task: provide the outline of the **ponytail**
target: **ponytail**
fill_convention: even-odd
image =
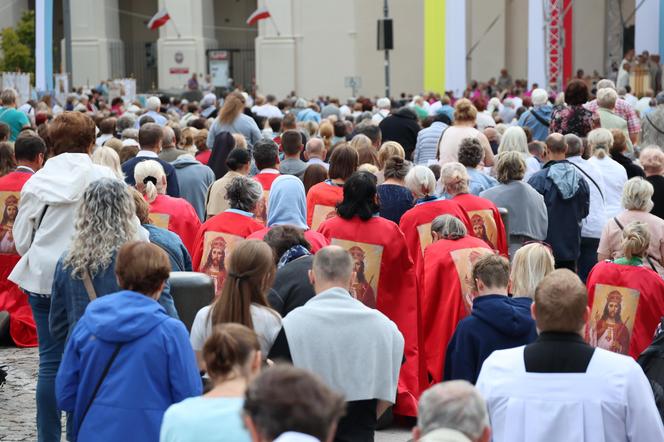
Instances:
[[[234,377],[239,372],[245,377],[249,374],[243,371],[254,353],[260,350],[259,340],[255,332],[244,325],[233,323],[227,323],[215,327],[203,346],[202,353],[209,376],[216,382]]]
[[[650,239],[650,234],[648,229],[648,225],[642,222],[635,221],[624,227],[622,244],[621,244],[624,256],[628,259],[631,259],[635,257],[641,258],[645,256],[649,247]]]

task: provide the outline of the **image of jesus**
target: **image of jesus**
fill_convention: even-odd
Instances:
[[[226,253],[226,240],[222,237],[216,237],[211,243],[209,252],[205,264],[202,266],[201,271],[209,276],[213,277],[215,285],[215,294],[220,295],[226,275],[226,271],[224,266],[224,262]]]
[[[595,335],[597,347],[623,354],[628,354],[630,337],[629,331],[625,325],[621,316],[622,306],[622,296],[619,291],[615,290],[608,294],[603,312],[600,318],[596,312],[595,323]]]
[[[365,253],[363,249],[358,246],[352,246],[349,250],[354,263],[353,274],[353,278],[350,291],[351,295],[369,307],[374,308],[376,307],[376,297],[374,291],[366,277],[365,272]]]

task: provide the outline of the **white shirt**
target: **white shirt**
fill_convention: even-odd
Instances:
[[[588,160],[584,160],[581,156],[567,157],[568,161],[583,170],[580,174],[585,180],[590,190],[590,203],[589,214],[582,222],[582,237],[600,239],[602,230],[607,220],[605,202],[603,196],[606,192],[604,179],[602,174],[596,166]],[[594,182],[589,178],[586,174],[590,176]]]
[[[530,178],[541,169],[541,165],[539,161],[533,156],[528,155],[525,159],[526,169],[524,176],[523,181],[527,183]]]
[[[320,165],[324,167],[328,170],[329,170],[329,164],[318,158],[313,157],[315,158],[311,158],[307,161],[307,165],[311,165],[315,164]]]
[[[110,168],[94,164],[89,155],[81,153],[63,153],[48,160],[43,167],[28,180],[21,191],[18,214],[13,227],[15,246],[21,258],[12,271],[8,279],[27,291],[44,295],[50,295],[56,265],[59,258],[69,246],[75,230],[76,213],[88,184],[101,178],[116,178]]]
[[[266,358],[281,328],[281,317],[277,312],[269,308],[253,304],[251,304],[250,309],[254,330],[258,336],[262,354]],[[199,310],[192,325],[190,337],[190,342],[194,351],[201,351],[206,340],[211,335],[212,329],[211,322],[209,317],[211,306],[206,306]]]
[[[664,442],[664,428],[654,400],[651,387],[640,366],[630,357],[596,348],[585,373],[534,373],[525,371],[524,350],[523,346],[511,349],[495,351],[484,362],[476,386],[487,402],[494,442],[542,442],[553,441],[576,442]]]
[[[379,123],[385,118],[389,115],[389,110],[383,109],[379,110],[378,111],[378,112],[372,116],[372,122],[377,123]]]
[[[278,107],[271,104],[265,104],[260,106],[255,106],[256,111],[255,109],[254,113],[259,116],[266,118],[282,118],[283,114]]]
[[[605,185],[604,193],[605,201],[606,219],[613,218],[623,211],[621,203],[622,195],[622,190],[627,180],[626,169],[607,155],[602,160],[594,156],[587,160],[599,170],[603,177]]]

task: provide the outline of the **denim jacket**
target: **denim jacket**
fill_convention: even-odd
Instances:
[[[190,255],[178,235],[174,233],[151,224],[143,224],[143,226],[149,233],[149,238],[150,242],[162,248],[167,254],[171,263],[172,271],[192,271],[192,264]]]
[[[53,338],[58,341],[67,340],[77,322],[82,316],[90,300],[82,280],[72,277],[72,269],[63,265],[67,250],[57,262],[51,294],[51,306],[49,316],[49,325]],[[92,279],[93,284],[97,297],[121,291],[115,273],[116,257],[115,253],[109,266],[96,274]],[[170,287],[167,281],[158,303],[163,306],[169,316],[179,319],[173,300],[170,294]]]

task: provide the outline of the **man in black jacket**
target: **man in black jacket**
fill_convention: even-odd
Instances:
[[[396,141],[404,148],[406,155],[406,159],[411,160],[414,152],[417,140],[417,135],[421,128],[418,122],[417,115],[414,111],[407,107],[403,107],[382,120],[379,125],[382,135],[382,141]]]

